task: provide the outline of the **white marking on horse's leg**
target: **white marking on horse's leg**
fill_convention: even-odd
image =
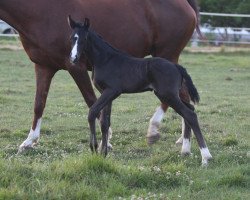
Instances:
[[[27,138],[19,147],[19,151],[17,152],[22,152],[24,150],[28,148],[32,148],[36,143],[37,145],[38,140],[40,136],[41,123],[42,119],[40,119],[42,118],[38,119],[35,130],[34,130],[31,128]]]
[[[147,134],[147,137],[152,137],[150,136],[158,135],[159,133],[158,129],[160,125],[162,118],[163,120],[164,114],[165,113],[161,106],[158,106],[154,114],[150,120],[149,126]]]
[[[77,55],[78,41],[79,36],[76,34],[73,36],[77,39],[76,40],[71,52],[70,57],[71,62],[73,62],[76,58]]]
[[[187,138],[183,138],[182,147],[181,154],[184,155],[189,155],[191,152],[191,140]]]
[[[212,156],[209,151],[207,147],[203,148],[200,149],[200,150],[202,158],[202,166],[207,166],[208,164],[208,160],[212,159]]]
[[[180,138],[176,141],[176,145],[181,145],[183,142],[184,135],[185,127],[185,122],[183,118],[182,119],[182,134]]]

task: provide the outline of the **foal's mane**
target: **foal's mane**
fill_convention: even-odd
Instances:
[[[104,46],[105,51],[106,50],[110,50],[110,49],[115,52],[121,54],[125,56],[131,57],[131,55],[129,55],[129,54],[118,49],[114,47],[106,41],[104,40],[102,36],[97,33],[93,30],[92,29],[90,30],[90,29],[88,30],[89,34],[90,34],[94,36],[93,39],[95,39],[95,42],[97,42],[103,46]]]

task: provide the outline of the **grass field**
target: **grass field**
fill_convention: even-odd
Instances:
[[[162,136],[160,141],[150,148],[146,144],[145,137],[149,120],[159,103],[152,93],[147,93],[131,95],[122,95],[113,103],[112,122],[113,135],[112,142],[114,148],[106,159],[91,154],[89,148],[89,131],[87,121],[88,109],[71,77],[64,71],[59,72],[53,79],[43,119],[40,143],[34,150],[30,150],[21,155],[16,155],[18,147],[28,134],[31,125],[33,114],[33,102],[35,91],[35,78],[33,66],[23,51],[13,51],[3,48],[0,53],[0,199],[125,199],[217,199],[250,199],[250,173],[250,57],[248,53],[193,54],[189,53],[183,54],[180,61],[188,70],[200,93],[201,102],[196,108],[202,130],[213,157],[207,168],[202,168],[200,153],[194,137],[192,144],[192,155],[188,157],[180,157],[180,148],[174,144],[181,132],[181,119],[171,108],[167,113],[160,129]]]

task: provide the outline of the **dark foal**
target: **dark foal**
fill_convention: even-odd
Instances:
[[[72,39],[72,48],[70,60],[76,64],[83,53],[93,68],[92,77],[93,82],[96,87],[102,94],[90,109],[88,119],[91,133],[90,140],[90,147],[93,152],[97,152],[98,145],[96,137],[95,122],[101,111],[101,119],[103,123],[101,123],[102,140],[101,153],[106,156],[107,154],[107,141],[108,129],[110,125],[111,105],[113,100],[123,93],[135,93],[147,91],[153,91],[160,101],[169,105],[179,114],[184,118],[186,125],[192,129],[197,139],[200,148],[202,159],[202,164],[206,165],[208,161],[212,157],[207,147],[201,132],[197,118],[193,106],[180,98],[179,91],[184,80],[186,84],[191,99],[194,103],[199,101],[199,95],[190,77],[182,66],[170,62],[162,58],[151,58],[143,59],[133,57],[114,48],[106,42],[96,33],[89,29],[89,20],[86,18],[84,24],[78,23],[74,21],[69,17],[69,21],[70,25],[73,30]]]

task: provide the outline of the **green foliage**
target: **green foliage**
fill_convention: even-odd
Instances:
[[[196,108],[202,130],[213,157],[207,169],[201,168],[201,157],[195,138],[192,139],[192,154],[188,157],[180,157],[180,148],[174,144],[181,132],[180,118],[173,110],[169,109],[160,128],[161,138],[159,142],[151,147],[147,147],[145,138],[149,120],[159,103],[152,93],[123,95],[113,102],[112,123],[113,134],[112,143],[114,148],[105,159],[100,156],[91,154],[89,148],[89,130],[87,122],[88,109],[71,77],[67,73],[62,71],[57,73],[52,83],[42,123],[41,137],[38,146],[20,155],[16,155],[18,146],[27,137],[33,116],[33,102],[35,90],[34,70],[32,65],[23,51],[0,50],[0,177],[0,199],[82,199],[185,199],[241,199],[245,200],[249,198],[250,171],[249,166],[249,151],[250,91],[248,86],[250,79],[249,53],[194,54],[190,53],[183,54],[180,59],[180,63],[186,67],[199,91],[201,96],[201,102]],[[231,78],[230,82],[227,77]]]
[[[229,0],[231,1],[225,0],[199,0],[200,11],[203,12],[227,13],[238,14],[250,14],[250,1],[248,0]],[[249,18],[227,17],[207,16],[202,16],[201,18],[201,22],[204,23],[208,23],[212,25],[213,26],[217,26],[236,27],[250,27],[250,22]]]
[[[237,139],[233,136],[229,136],[225,138],[223,138],[223,145],[228,146],[234,146],[238,144],[238,143]]]

